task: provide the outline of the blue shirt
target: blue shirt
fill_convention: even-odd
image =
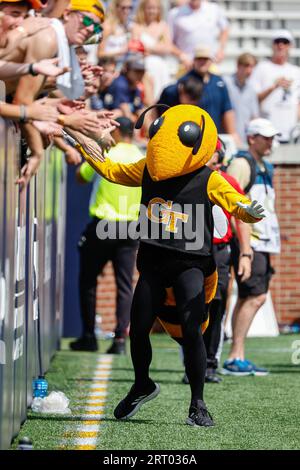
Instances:
[[[111,84],[100,96],[103,102],[105,109],[112,110],[120,107],[121,103],[127,103],[130,107],[130,111],[133,113],[142,108],[141,94],[138,88],[131,88],[129,83],[126,77],[122,74],[114,80]]]
[[[219,134],[223,132],[222,124],[222,120],[224,113],[233,109],[229,96],[228,90],[224,81],[221,77],[213,74],[209,74],[209,80],[207,83],[203,83],[203,92],[198,104],[202,108],[209,113],[216,125]],[[158,102],[173,106],[180,104],[179,100],[178,83],[185,81],[190,77],[196,78],[202,81],[202,79],[196,71],[192,70],[179,79],[177,83],[169,86],[164,89]]]

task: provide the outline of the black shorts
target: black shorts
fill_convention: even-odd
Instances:
[[[220,300],[225,297],[228,288],[229,278],[230,265],[231,257],[229,244],[217,244],[213,246],[213,252],[215,261],[217,266],[218,276],[218,282],[217,289],[215,297],[216,300]]]
[[[146,243],[141,242],[137,257],[137,268],[140,273],[148,271],[160,278],[165,287],[169,287],[173,285],[177,277],[183,272],[189,269],[196,268],[200,269],[203,273],[204,277],[210,276],[216,269],[215,261],[213,256],[197,256],[187,253],[159,247]]]
[[[251,277],[244,282],[240,282],[240,276],[236,273],[238,272],[239,250],[238,244],[235,240],[231,245],[232,255],[232,262],[234,267],[236,280],[237,281],[239,297],[241,298],[245,298],[249,296],[256,296],[267,293],[269,288],[270,279],[274,273],[274,270],[270,264],[270,254],[265,252],[260,252],[254,251],[254,257],[252,262],[252,266]]]

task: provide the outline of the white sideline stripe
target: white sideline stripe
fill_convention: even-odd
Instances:
[[[87,406],[94,404],[105,403],[105,400],[101,399],[88,399],[85,401],[87,404]]]
[[[77,448],[77,446],[88,445],[95,446],[97,441],[97,437],[92,437],[94,438],[75,438],[74,440],[74,444]]]
[[[100,386],[102,386],[106,388],[107,384],[103,383],[103,381],[100,382],[98,381],[90,385],[90,387],[91,389],[96,388],[100,388]],[[106,383],[108,381],[107,379]],[[97,380],[96,378],[95,380]]]
[[[86,395],[89,397],[94,396],[105,397],[107,396],[107,392],[105,391],[96,391],[92,392]]]
[[[89,447],[96,448],[97,441],[99,436],[99,432],[103,418],[105,418],[104,412],[107,393],[107,387],[111,372],[113,357],[106,357],[102,358],[101,355],[97,360],[97,366],[91,379],[93,383],[91,383],[87,389],[85,396],[80,395],[77,399],[84,404],[73,407],[74,411],[79,410],[77,411],[83,410],[83,414],[74,415],[78,420],[86,422],[84,424],[76,426],[76,432],[80,437],[75,437],[73,436],[68,439],[64,438],[64,443],[73,448]],[[84,433],[90,433],[94,433],[97,435],[90,437],[84,437]],[[97,421],[97,424],[88,424],[89,421]],[[73,431],[72,426],[68,426],[69,432]],[[79,383],[81,386],[86,384]],[[85,377],[89,380],[90,380],[90,377]],[[104,390],[93,390],[96,389],[103,389]]]
[[[88,424],[84,425],[81,425],[75,430],[80,433],[81,432],[98,432],[99,428],[99,424]],[[70,426],[69,429],[70,431],[74,429]]]
[[[77,410],[82,409],[83,409],[87,411],[100,411],[104,410],[105,406],[105,405],[96,407],[92,405],[79,405],[72,408]]]
[[[105,416],[104,414],[85,414],[80,414],[79,416],[79,420],[83,420],[88,421],[88,420],[93,421],[102,421]]]

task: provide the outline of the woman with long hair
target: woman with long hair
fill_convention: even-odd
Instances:
[[[154,98],[158,99],[163,88],[171,82],[169,66],[166,58],[172,53],[173,49],[169,28],[166,22],[162,19],[163,15],[162,5],[160,0],[141,0],[138,5],[132,29],[132,38],[141,41],[144,47],[145,51],[146,70],[153,80],[154,84]]]
[[[112,0],[109,4],[106,20],[103,24],[103,38],[98,49],[98,57],[100,58],[107,57],[116,59],[117,63],[121,64],[128,51],[128,44],[131,34],[131,24],[130,17],[133,7],[132,0]]]

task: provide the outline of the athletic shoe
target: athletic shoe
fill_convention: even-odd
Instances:
[[[223,365],[223,369],[221,369],[221,373],[224,375],[241,376],[245,376],[252,375],[253,371],[253,367],[246,361],[238,359],[229,359],[231,360],[226,360]]]
[[[94,352],[98,350],[98,346],[96,338],[93,336],[84,336],[74,341],[69,344],[70,349],[74,351],[85,351]]]
[[[217,376],[217,374],[216,369],[211,368],[207,368],[205,378],[205,382],[208,383],[219,383],[223,380],[221,378]]]
[[[269,372],[266,368],[256,366],[253,362],[250,361],[245,359],[244,363],[245,362],[251,366],[252,366],[252,374],[256,376],[266,376],[270,373]]]
[[[160,392],[160,388],[158,384],[151,381],[149,385],[144,391],[136,392],[134,384],[131,389],[127,395],[117,406],[114,411],[114,415],[116,419],[127,419],[132,417],[140,408],[143,404],[155,398]]]
[[[125,340],[122,339],[118,340],[115,339],[112,344],[107,350],[106,353],[108,354],[125,355],[126,353]]]
[[[208,411],[205,404],[202,400],[197,400],[197,402],[196,406],[191,406],[189,410],[189,415],[185,423],[191,426],[200,426],[207,427],[214,426],[213,418],[212,417]]]

